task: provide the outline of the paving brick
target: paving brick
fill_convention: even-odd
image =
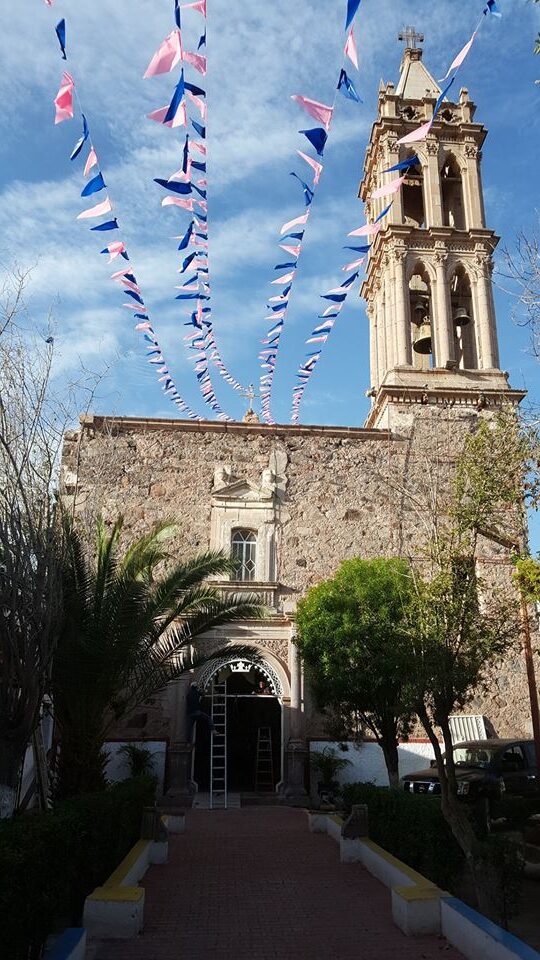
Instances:
[[[168,864],[151,867],[143,880],[146,891],[144,932],[134,941],[101,941],[90,946],[88,960],[258,960],[396,960],[460,960],[461,956],[442,939],[433,937],[407,938],[392,924],[390,892],[357,864],[340,864],[338,844],[323,835],[310,834],[303,811],[277,807],[261,807],[227,811],[188,811],[186,833],[170,839]]]

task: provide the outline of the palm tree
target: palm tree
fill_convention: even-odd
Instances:
[[[170,559],[163,545],[177,529],[169,522],[162,523],[131,544],[122,556],[120,544],[123,521],[119,518],[109,531],[101,519],[97,520],[95,555],[91,561],[85,553],[83,538],[72,522],[66,520],[65,553],[63,568],[63,619],[52,667],[52,693],[55,717],[60,737],[60,752],[57,773],[57,795],[62,798],[104,787],[106,755],[102,747],[112,726],[141,703],[192,668],[209,658],[197,654],[192,646],[195,638],[213,627],[233,621],[261,617],[263,613],[255,596],[224,595],[205,581],[209,576],[231,572],[231,561],[221,552],[207,552],[165,567],[156,575],[157,566]],[[238,646],[239,656],[246,656],[248,649]]]

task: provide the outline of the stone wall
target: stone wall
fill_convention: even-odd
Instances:
[[[156,522],[168,518],[178,521],[179,533],[174,546],[179,557],[209,548],[215,469],[228,463],[235,477],[260,486],[262,473],[277,462],[284,465],[286,482],[275,495],[276,577],[292,611],[295,602],[311,585],[333,574],[343,558],[402,555],[424,564],[426,531],[425,503],[436,483],[442,504],[445,496],[445,483],[465,435],[480,414],[472,407],[446,405],[395,407],[391,420],[392,431],[317,427],[295,427],[146,420],[87,418],[81,430],[67,435],[64,452],[65,496],[75,496],[79,516],[90,516],[98,507],[107,520],[123,513],[128,536],[139,536]],[[530,728],[525,669],[519,649],[495,676],[490,690],[475,699],[474,709],[486,715],[499,735],[529,734]],[[489,584],[509,586],[511,569],[507,549],[486,541],[482,548],[481,573]],[[161,738],[170,720],[171,704],[167,695],[147,707],[154,717],[151,727],[133,728],[133,737],[143,734]]]

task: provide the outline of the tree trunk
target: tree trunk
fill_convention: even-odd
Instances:
[[[20,772],[24,756],[24,749],[14,740],[1,738],[0,743],[0,819],[11,817],[14,812]]]
[[[399,788],[399,759],[397,742],[395,735],[383,738],[379,741],[384,757],[387,770],[390,787]]]
[[[486,871],[483,859],[478,857],[478,841],[465,805],[458,799],[449,725],[442,720],[441,725],[447,753],[450,759],[446,766],[442,758],[442,752],[431,721],[426,710],[419,706],[418,716],[434,748],[441,787],[441,807],[443,815],[450,828],[455,839],[463,853],[474,885],[479,911],[489,917],[494,917],[493,898],[491,891],[490,873]]]

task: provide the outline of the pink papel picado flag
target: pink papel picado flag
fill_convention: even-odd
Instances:
[[[471,38],[458,54],[452,62],[445,76],[438,82],[442,83],[449,77],[453,70],[461,66],[471,49],[477,34],[477,30],[475,30]]]
[[[407,176],[402,176],[380,187],[370,194],[370,199],[374,200],[375,199],[383,198],[398,192]]]
[[[363,257],[346,265],[341,269],[345,272],[352,270],[354,270],[362,266],[365,261],[365,257]]]
[[[77,219],[84,219],[97,217],[112,212],[112,205],[108,196],[105,200],[91,208],[80,213],[77,217]]]
[[[154,111],[147,115],[148,119],[161,123],[170,128],[176,128],[182,126],[187,126],[187,119],[186,106],[183,100],[179,105],[174,117],[165,123],[165,118],[170,110],[169,106],[166,106]]]
[[[366,224],[362,227],[349,233],[348,236],[373,236],[379,233],[382,228],[381,223],[373,223],[371,224]]]
[[[166,196],[161,202],[162,207],[169,206],[178,206],[189,211],[193,211],[193,199],[185,199],[178,197],[170,196]]]
[[[64,72],[62,76],[60,88],[54,100],[56,110],[55,125],[65,120],[73,118],[73,99],[74,83],[73,79],[69,73]]]
[[[124,243],[120,241],[116,241],[108,245],[106,249],[109,251],[110,259],[106,262],[110,263],[118,257],[122,253],[126,250]],[[137,287],[134,291],[140,294],[140,292]]]
[[[93,167],[98,165],[98,161],[95,149],[91,147],[84,169],[84,176],[87,176],[90,171]]]
[[[359,69],[358,56],[356,44],[354,36],[353,28],[352,26],[348,34],[347,39],[344,50],[345,55],[349,58],[357,70]]]
[[[199,12],[206,18],[207,14],[206,5],[206,0],[196,0],[196,2],[186,4],[182,4],[181,7],[182,10],[191,9],[195,10]]]
[[[280,230],[280,234],[282,235],[289,232],[293,227],[300,225],[305,225],[309,217],[309,211],[303,215],[296,218],[284,224]]]
[[[207,71],[207,58],[199,54],[184,51],[182,55],[183,61],[189,63],[200,73],[204,76]]]
[[[291,99],[295,100],[308,114],[320,122],[328,130],[332,117],[333,108],[312,99],[299,95],[292,95]]]
[[[173,30],[162,43],[153,56],[143,78],[147,78],[170,72],[182,61],[182,54],[181,35],[180,30]]]
[[[313,184],[315,185],[319,183],[321,173],[323,169],[323,164],[320,163],[304,153],[303,151],[297,150],[297,154],[307,162],[311,166],[314,171],[314,175]]]
[[[271,283],[277,285],[282,284],[286,284],[292,281],[293,277],[294,277],[295,271],[291,271],[291,272],[283,275],[275,280],[271,281]]]
[[[425,139],[432,125],[432,119],[418,128],[414,130],[397,141],[397,144],[404,144],[415,143]]]

